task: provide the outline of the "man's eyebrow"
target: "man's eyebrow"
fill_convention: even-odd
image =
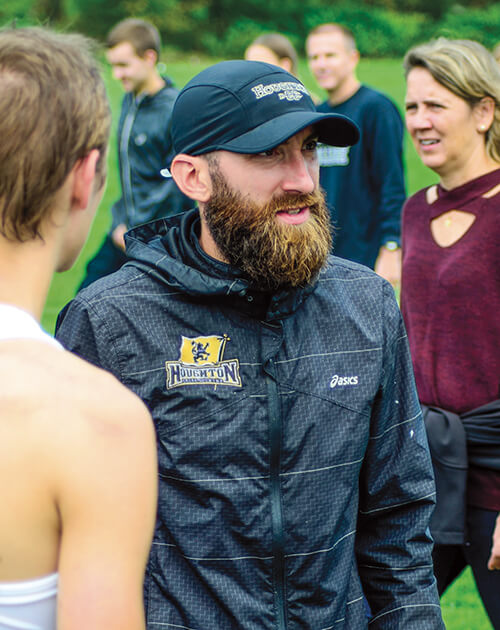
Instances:
[[[310,134],[303,139],[304,144],[305,143],[312,140],[317,140],[319,136],[319,132],[314,130],[310,133]],[[284,141],[278,145],[276,146],[280,146],[289,144],[292,139],[296,134],[294,134],[289,138]],[[296,132],[299,133],[301,132]]]
[[[319,131],[312,130],[314,131],[306,137],[304,141],[305,142],[307,142],[311,140],[318,140],[319,136]]]

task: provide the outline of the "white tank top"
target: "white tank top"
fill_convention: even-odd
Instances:
[[[0,582],[0,630],[56,630],[57,594],[58,574],[55,573],[44,577],[8,583]]]
[[[58,574],[56,573],[44,577],[14,582],[0,582],[0,630],[56,630],[57,594]],[[43,330],[39,324],[31,314],[17,307],[1,303],[0,308],[0,340],[13,339],[34,339],[43,341],[61,348],[60,344]]]
[[[8,304],[0,303],[0,340],[13,339],[38,339],[61,348],[62,346],[52,337],[42,329],[40,325],[31,314],[15,306]]]

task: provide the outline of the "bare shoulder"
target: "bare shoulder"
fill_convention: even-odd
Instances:
[[[10,549],[14,539],[19,550],[24,543],[26,563],[34,572],[52,570],[62,528],[63,532],[58,568],[65,581],[73,566],[87,566],[95,578],[95,566],[101,567],[98,572],[107,575],[102,566],[126,565],[123,575],[142,575],[155,517],[157,489],[156,443],[152,419],[142,401],[109,374],[59,348],[37,341],[15,340],[0,343],[0,459],[3,474],[0,478],[0,492],[5,510],[17,524],[14,530],[0,521],[0,545]],[[114,537],[120,542],[120,549],[113,546]],[[18,570],[19,558],[11,562]]]
[[[68,352],[41,342],[20,340],[0,343],[0,401],[4,410],[8,410],[21,423],[29,422],[32,417],[45,431],[56,425],[60,435],[70,437],[72,433],[91,432],[96,439],[107,437],[138,439],[142,434],[145,439],[150,439],[153,433],[152,421],[146,407],[138,397],[122,385],[114,376]]]

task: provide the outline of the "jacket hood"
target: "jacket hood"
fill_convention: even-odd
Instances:
[[[212,258],[203,252],[199,243],[200,219],[198,210],[194,209],[171,217],[142,225],[127,232],[125,237],[127,254],[131,260],[126,263],[140,269],[164,284],[185,294],[195,297],[205,297],[226,296],[244,304],[246,313],[261,316],[267,314],[267,319],[279,319],[294,312],[314,289],[315,283],[303,288],[285,289],[271,296],[252,286],[248,280],[242,276],[240,270]]]
[[[200,256],[209,259],[202,253],[196,236],[199,228],[199,214],[196,209],[180,214],[143,225],[129,231],[126,236],[127,255],[132,259],[130,264],[143,269],[171,287],[193,296],[210,295],[224,295],[239,294],[248,290],[249,284],[245,279],[237,277],[237,272],[229,266],[210,259],[209,271],[193,265],[193,260]],[[224,270],[228,277],[220,277],[220,272]],[[219,271],[218,275],[213,275],[214,270]]]

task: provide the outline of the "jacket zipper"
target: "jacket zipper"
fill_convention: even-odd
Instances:
[[[285,610],[284,575],[284,542],[283,519],[280,485],[281,450],[282,436],[282,426],[277,386],[276,382],[272,376],[266,375],[267,387],[270,433],[270,476],[272,531],[273,571],[273,582],[277,622],[276,626],[278,630],[286,630]],[[270,370],[274,373],[274,366],[271,359],[269,363]]]

